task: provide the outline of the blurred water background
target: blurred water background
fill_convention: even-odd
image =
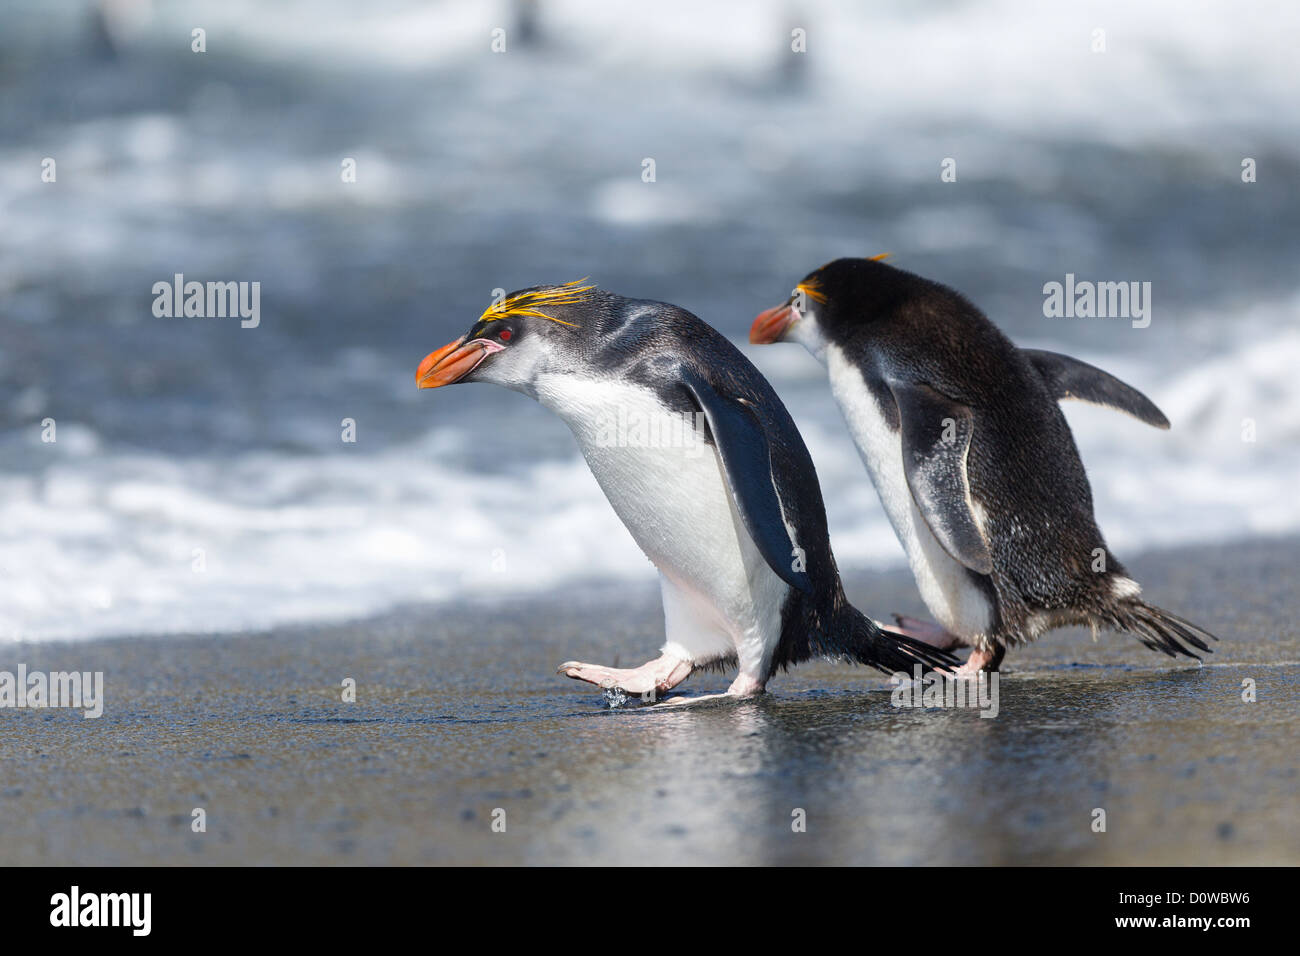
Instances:
[[[652,581],[653,570],[610,511],[562,423],[525,398],[486,385],[417,393],[412,372],[424,354],[466,330],[494,290],[585,277],[622,294],[675,301],[743,344],[751,317],[831,257],[893,252],[895,264],[960,288],[1022,345],[1063,350],[1103,366],[1148,393],[1175,423],[1169,434],[1079,403],[1066,408],[1091,474],[1100,524],[1120,556],[1159,546],[1208,544],[1300,530],[1300,188],[1300,74],[1294,62],[1300,7],[1285,3],[750,2],[622,4],[587,2],[174,2],[8,0],[0,10],[0,640],[74,639],[115,634],[219,632],[374,614],[411,602],[548,591],[576,582]],[[902,555],[813,360],[797,347],[744,348],[793,410],[820,470],[837,558],[848,570],[902,565]],[[1044,318],[1042,285],[1070,273],[1081,279],[1152,282],[1153,322]],[[152,285],[179,272],[189,279],[261,282],[261,325],[244,330],[236,319],[154,317]],[[790,52],[792,29],[807,30],[807,53]],[[206,29],[207,53],[191,52],[192,28]],[[957,160],[957,183],[939,181],[946,157]],[[57,182],[41,182],[43,158],[57,160]],[[1257,161],[1258,182],[1242,183],[1243,158]],[[341,182],[345,157],[356,159],[357,182]],[[341,442],[343,418],[356,421],[356,443]],[[57,442],[41,441],[44,419],[55,419]],[[655,159],[656,182],[642,182],[643,159]],[[505,29],[506,53],[491,52],[496,27]]]

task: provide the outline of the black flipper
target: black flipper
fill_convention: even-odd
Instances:
[[[1086,363],[1062,354],[1042,350],[1022,349],[1021,351],[1037,370],[1055,399],[1075,399],[1124,412],[1151,426],[1167,430],[1171,426],[1164,414],[1145,395],[1108,373]]]
[[[704,414],[723,463],[725,476],[737,508],[752,539],[771,568],[790,585],[809,595],[813,590],[807,571],[794,569],[796,545],[784,520],[784,511],[771,470],[771,457],[767,437],[758,418],[742,401],[720,395],[709,383],[684,365],[679,372],[685,387]]]
[[[973,419],[970,409],[924,384],[889,383],[899,411],[904,471],[913,499],[932,532],[948,554],[965,566],[981,574],[992,573],[993,564],[988,544],[975,519],[966,468],[966,460],[973,429]]]

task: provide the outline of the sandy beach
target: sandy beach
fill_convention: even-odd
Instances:
[[[996,719],[965,710],[895,708],[884,675],[827,663],[808,664],[776,679],[762,700],[671,710],[643,705],[611,712],[595,690],[552,674],[569,657],[628,664],[651,654],[663,632],[654,586],[574,588],[546,599],[415,607],[377,620],[238,636],[123,639],[0,647],[0,669],[104,671],[106,700],[102,718],[54,709],[0,711],[0,864],[29,864],[1295,864],[1300,861],[1300,628],[1294,617],[1298,538],[1151,553],[1127,561],[1152,601],[1208,626],[1223,638],[1204,666],[1165,659],[1123,636],[1060,631],[1008,657]],[[909,575],[894,573],[849,576],[849,596],[875,616],[924,612]],[[683,686],[690,695],[724,688],[726,676],[700,674]],[[356,679],[357,702],[341,701],[341,683]],[[206,813],[206,833],[190,828],[195,807]],[[1241,699],[1245,679],[1255,681],[1257,701]],[[1097,808],[1106,811],[1106,832],[1092,830]]]

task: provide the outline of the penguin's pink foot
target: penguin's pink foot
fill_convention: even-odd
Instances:
[[[968,658],[954,673],[959,678],[974,678],[981,672],[990,672],[997,671],[1005,654],[1005,647],[1001,645],[996,645],[990,650],[974,649]]]
[[[904,615],[895,614],[896,627],[886,627],[886,629],[914,639],[941,650],[950,650],[964,644],[963,640],[935,623]]]
[[[765,688],[764,683],[749,675],[739,674],[733,681],[726,692],[727,696],[741,697],[755,696],[764,692]]]
[[[571,661],[560,665],[557,672],[573,679],[584,681],[608,689],[616,688],[633,695],[663,694],[685,680],[693,670],[691,663],[668,655],[663,656],[633,669],[619,669]]]
[[[754,697],[764,693],[765,687],[763,683],[748,675],[738,675],[726,692],[703,695],[698,697],[675,697],[663,702],[658,706],[688,706],[708,701],[737,700]]]

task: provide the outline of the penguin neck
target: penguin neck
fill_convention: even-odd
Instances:
[[[573,385],[568,376],[542,374],[537,377],[526,392],[540,404],[557,415],[572,429],[576,420],[590,410],[584,406],[576,404],[572,401]]]
[[[545,373],[534,379],[528,393],[542,405],[560,417],[574,434],[585,451],[588,445],[597,441],[596,434],[614,418],[620,411],[647,403],[647,390],[622,381],[597,376]]]
[[[827,354],[828,341],[817,322],[815,316],[810,313],[793,323],[787,334],[787,338],[801,345],[825,367],[828,360]]]

